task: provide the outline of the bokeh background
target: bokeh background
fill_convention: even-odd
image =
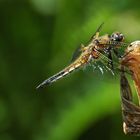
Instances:
[[[109,34],[115,31],[120,31],[126,36],[126,42],[131,42],[140,39],[140,10],[139,8],[140,2],[132,0],[119,0],[121,1],[111,0],[104,1],[100,0],[97,1],[93,0],[25,0],[21,1],[17,0],[0,0],[0,140],[91,140],[96,139],[113,140],[123,140],[140,139],[136,137],[125,136],[122,130],[122,123],[119,81],[119,73],[114,76],[107,71],[103,76],[99,70],[93,70],[92,67],[83,71],[81,70],[54,84],[41,90],[36,90],[35,87],[46,78],[57,72],[69,64],[73,51],[82,43],[87,42],[98,26],[104,21],[105,23],[101,33],[102,34],[108,33]]]

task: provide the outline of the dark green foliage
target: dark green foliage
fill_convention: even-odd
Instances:
[[[118,75],[112,77],[111,73],[106,73],[102,76],[99,71],[82,71],[76,72],[70,76],[44,89],[36,91],[35,87],[46,78],[54,74],[69,64],[73,51],[82,43],[86,43],[101,23],[106,22],[102,29],[101,34],[110,33],[114,31],[120,31],[125,35],[128,41],[139,40],[140,29],[139,6],[139,1],[125,0],[118,1],[112,0],[105,2],[101,0],[96,1],[90,0],[32,0],[28,1],[8,0],[1,0],[0,3],[0,140],[77,140],[106,139],[110,140],[127,139],[132,139],[129,137],[125,137],[122,131],[122,128],[119,86]]]

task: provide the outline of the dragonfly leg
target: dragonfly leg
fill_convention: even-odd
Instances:
[[[114,70],[114,68],[113,64],[111,51],[109,51],[108,56],[108,57],[111,61],[108,62],[108,66],[113,70]]]
[[[80,48],[82,52],[83,52],[89,48],[90,47],[86,47],[82,44],[81,43],[81,48]]]
[[[124,58],[122,57],[124,56],[120,55],[116,49],[113,49],[114,54],[120,59]]]
[[[112,56],[112,47],[110,45],[109,47],[105,49],[105,53],[106,53],[109,59],[110,60],[112,61],[108,61],[108,67],[112,70],[114,70],[113,62],[112,59],[113,61]]]

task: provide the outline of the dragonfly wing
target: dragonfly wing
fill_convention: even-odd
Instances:
[[[88,43],[92,41],[94,39],[99,37],[99,34],[102,27],[104,23],[105,22],[101,23],[99,27],[97,29],[95,33],[93,34],[88,42]]]
[[[71,62],[72,62],[78,58],[82,52],[82,51],[85,46],[82,44],[81,43],[80,47],[76,48],[76,49],[73,54],[72,57]],[[95,32],[87,43],[91,42],[94,38],[98,38],[100,31],[104,23],[104,22],[97,28],[96,32]]]
[[[107,56],[100,52],[101,51],[96,50],[96,51],[99,55],[99,58],[97,60],[98,63],[96,64],[100,66],[97,67],[100,68],[101,67],[102,69],[103,65],[104,65],[106,69],[107,70],[109,70],[114,76],[114,69],[112,69],[112,67],[107,64],[112,64],[113,66],[114,63],[118,65],[116,66],[120,65],[117,63],[112,61],[112,59],[111,59]],[[100,70],[102,73],[101,69]],[[101,62],[101,63],[100,64],[100,62]]]
[[[82,44],[81,43],[80,47],[77,47],[74,52],[71,59],[71,62],[73,62],[81,55],[82,51],[85,46]]]

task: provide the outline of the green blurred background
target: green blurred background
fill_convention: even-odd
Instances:
[[[87,42],[98,26],[104,21],[105,24],[102,30],[101,34],[109,33],[109,34],[115,31],[120,31],[125,35],[126,41],[131,42],[139,39],[140,29],[140,10],[139,8],[140,2],[132,0],[119,0],[121,1],[111,0],[106,1],[98,0],[39,0],[0,0],[0,140],[94,140],[92,139],[98,140],[102,139],[109,140],[123,140],[140,139],[137,137],[132,137],[123,135],[119,84],[119,75],[114,76],[110,73],[105,73],[103,76],[99,70],[92,71],[93,69],[81,71],[81,70],[54,84],[41,90],[36,90],[35,87],[46,78],[52,75],[60,70],[70,63],[72,53],[79,44]]]

